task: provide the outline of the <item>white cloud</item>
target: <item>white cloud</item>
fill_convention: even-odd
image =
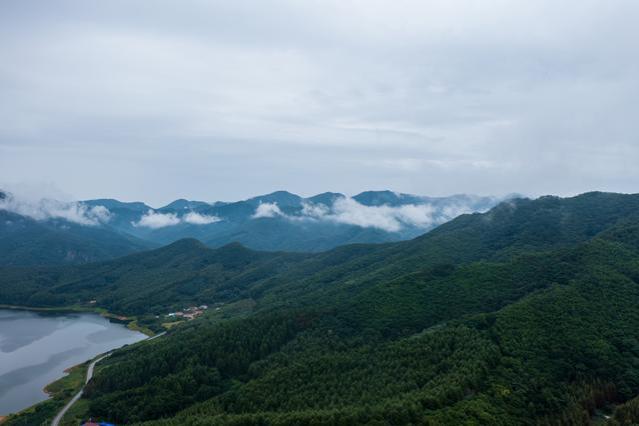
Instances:
[[[95,206],[90,209],[90,215],[95,218],[101,223],[105,223],[109,221],[111,217],[111,214],[109,210],[104,206],[98,205],[99,206]]]
[[[467,205],[459,204],[451,204],[453,205],[448,205],[443,208],[441,212],[441,215],[449,220],[458,216],[464,214],[472,213],[474,211],[471,206]]]
[[[169,226],[173,226],[179,224],[180,220],[175,213],[170,213],[164,214],[149,210],[146,214],[141,217],[139,221],[133,223],[134,226],[145,227],[153,229],[157,229]]]
[[[303,202],[302,205],[302,216],[314,218],[320,218],[325,216],[330,213],[329,207],[323,204],[318,204]]]
[[[398,232],[407,227],[426,229],[439,225],[465,213],[469,213],[478,210],[469,204],[458,203],[436,207],[431,203],[415,204],[407,204],[399,206],[382,205],[378,206],[370,206],[364,205],[351,198],[337,198],[331,207],[321,204],[317,204],[306,202],[302,203],[302,209],[299,215],[287,215],[280,210],[276,203],[263,203],[258,206],[252,218],[274,217],[279,216],[286,219],[296,221],[304,220],[319,221],[329,221],[335,223],[353,225],[365,228],[375,228],[390,232]]]
[[[256,209],[256,210],[252,217],[253,219],[260,218],[272,218],[276,216],[280,216],[287,217],[280,209],[276,203],[260,203]]]
[[[359,203],[350,197],[336,200],[333,206],[331,214],[325,216],[325,219],[340,223],[355,225],[363,227],[371,227],[381,229],[390,232],[399,232],[406,226],[421,228],[425,229],[441,223],[446,220],[438,220],[437,209],[430,204],[409,204],[398,206],[391,206],[387,205],[377,206],[367,206]],[[447,221],[452,218],[446,218]]]
[[[638,1],[504,1],[324,1],[320,2],[270,1],[252,2],[250,9],[241,3],[184,0],[179,8],[158,0],[136,0],[140,13],[128,14],[129,2],[67,2],[13,2],[0,13],[2,68],[0,75],[1,173],[19,180],[53,181],[83,198],[104,194],[159,203],[182,195],[209,194],[211,181],[227,183],[216,187],[216,198],[234,198],[271,190],[286,182],[289,190],[306,194],[334,188],[351,193],[380,186],[433,195],[460,192],[503,193],[512,192],[569,194],[594,189],[633,192],[639,185],[637,99],[639,57],[636,53]],[[238,178],[237,169],[252,170],[253,178]],[[119,164],[117,175],[109,168],[115,162]],[[160,173],[170,167],[175,173]]]
[[[180,219],[186,223],[197,225],[205,225],[221,221],[220,217],[208,215],[204,215],[194,212],[189,212]]]
[[[413,204],[401,206],[396,208],[394,213],[397,218],[404,223],[423,228],[429,227],[435,224],[434,214],[436,214],[436,210],[431,204],[421,204],[419,205]]]
[[[60,219],[83,225],[91,226],[95,226],[109,221],[111,217],[110,211],[104,206],[97,206],[91,207],[79,202],[66,202],[46,198],[40,199],[17,198],[9,193],[6,198],[0,200],[0,209],[5,210],[41,221],[53,219]]]
[[[205,215],[194,212],[190,212],[181,217],[174,213],[159,213],[150,209],[148,212],[141,217],[139,221],[131,223],[137,227],[145,227],[153,229],[157,229],[170,226],[174,226],[183,223],[198,225],[206,225],[222,221],[218,216]]]
[[[351,198],[338,199],[333,205],[333,212],[323,218],[329,220],[339,223],[349,224],[364,227],[371,227],[381,229],[390,232],[397,232],[401,230],[402,225],[394,213],[396,208],[388,206],[366,206],[359,203]]]

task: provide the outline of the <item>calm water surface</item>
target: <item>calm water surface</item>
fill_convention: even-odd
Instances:
[[[132,331],[120,324],[111,323],[107,320],[95,314],[42,314],[26,311],[0,309],[0,416],[15,412],[48,398],[43,389],[46,385],[63,376],[66,369],[115,348],[142,340],[147,337],[141,333]]]

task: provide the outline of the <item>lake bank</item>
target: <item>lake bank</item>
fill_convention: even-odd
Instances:
[[[84,363],[98,355],[122,346],[146,339],[146,335],[128,328],[92,312],[67,311],[63,313],[49,310],[41,311],[14,309],[0,309],[0,414],[4,415],[17,412],[50,397],[42,390],[49,384],[67,375],[66,370],[73,366]]]
[[[125,324],[131,330],[140,332],[152,338],[157,333],[147,327],[139,326],[136,317],[128,317],[112,313],[105,309],[97,307],[75,306],[53,307],[38,307],[0,304],[0,309],[37,312],[45,314],[49,313],[54,314],[81,313],[92,313],[103,317],[113,322]]]

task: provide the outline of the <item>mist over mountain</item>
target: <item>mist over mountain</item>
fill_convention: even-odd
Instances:
[[[110,259],[132,253],[157,247],[158,244],[138,238],[107,225],[111,213],[105,207],[91,207],[78,203],[66,203],[53,200],[41,200],[37,203],[22,202],[11,194],[0,191],[0,265],[38,265],[82,263]]]
[[[179,199],[157,209],[142,202],[123,202],[112,199],[99,199],[71,202],[50,199],[24,200],[18,194],[0,192],[0,212],[4,219],[0,225],[2,265],[17,265],[80,263],[107,259],[141,250],[168,244],[183,238],[196,238],[213,249],[236,241],[254,250],[316,252],[351,243],[379,243],[413,238],[462,214],[485,211],[508,197],[494,197],[467,195],[455,195],[448,197],[428,197],[384,191],[367,191],[352,197],[337,193],[324,193],[305,198],[283,190],[237,202],[213,202]]]
[[[27,0],[0,2],[0,314],[0,426],[117,424],[123,426],[639,426],[639,120],[635,119],[639,104],[639,1],[354,0],[291,1]],[[119,347],[121,330],[138,342]]]
[[[0,268],[0,303],[46,307],[94,305],[123,315],[135,315],[139,323],[167,334],[151,343],[121,348],[104,361],[84,390],[83,404],[77,407],[85,418],[92,416],[123,424],[168,426],[229,424],[244,425],[424,424],[571,425],[600,424],[610,426],[636,424],[639,399],[639,285],[639,195],[592,192],[569,198],[551,197],[505,201],[483,214],[462,215],[413,240],[392,243],[348,245],[321,253],[258,252],[233,243],[214,250],[193,239],[183,239],[162,248],[94,264],[40,268]],[[9,425],[38,424],[55,414],[54,405],[9,418]],[[211,308],[194,320],[167,324],[173,311],[204,304]]]
[[[307,251],[322,251],[344,244],[395,241],[412,238],[462,214],[487,210],[502,200],[510,197],[485,197],[464,195],[436,198],[394,193],[390,191],[369,191],[350,197],[337,193],[325,193],[306,198],[284,191],[283,190],[237,202],[206,203],[201,201],[178,200],[158,209],[149,208],[142,212],[137,205],[130,209],[119,206],[117,211],[112,210],[111,226],[140,238],[163,244],[187,237],[197,238],[211,247],[219,247],[231,242],[239,242],[251,248],[263,250]],[[93,208],[100,207],[109,208],[100,200],[88,200],[83,203]]]

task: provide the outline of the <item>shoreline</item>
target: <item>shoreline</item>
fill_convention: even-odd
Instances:
[[[82,373],[82,380],[80,381],[79,388],[73,390],[74,392],[81,391],[84,387],[86,383],[85,379],[86,371],[92,362],[101,360],[119,348],[115,348],[103,353],[98,354],[93,357],[75,365],[70,366],[64,369],[62,376],[47,384],[42,389],[43,393],[47,395],[47,399],[35,403],[15,413],[0,415],[0,424],[15,417],[24,415],[42,405],[52,401],[60,390],[54,389],[55,385],[69,379],[70,375],[78,373]],[[145,342],[160,337],[167,332],[156,333],[150,336],[145,332],[146,337],[136,343]],[[23,307],[12,306],[11,308],[7,308],[7,305],[0,305],[0,309],[30,310],[38,312],[39,308],[33,309],[23,309]],[[99,313],[93,310],[85,310],[84,312]],[[53,308],[58,312],[63,308]],[[68,307],[65,312],[69,312]],[[72,400],[70,396],[67,400]],[[70,311],[77,312],[75,309]]]
[[[98,313],[95,309],[91,308],[77,307],[37,307],[17,305],[0,304],[0,309],[29,311],[40,312],[68,313],[81,312],[93,312]]]
[[[54,396],[56,392],[51,389],[52,385],[68,376],[68,375],[72,373],[73,369],[80,368],[92,360],[92,359],[85,361],[67,368],[63,371],[64,375],[50,383],[46,384],[41,390],[50,397],[50,398]]]
[[[70,375],[74,373],[74,369],[82,373],[82,377],[84,377],[85,366],[94,359],[103,354],[100,354],[95,357],[67,368],[64,370],[64,374],[46,385],[42,388],[42,392],[47,396],[44,400],[36,402],[16,412],[4,414],[0,415],[0,425],[4,422],[24,415],[38,409],[35,407],[44,407],[53,400],[59,394],[65,390],[63,389],[55,389],[56,385],[60,386],[70,379]],[[81,381],[80,386],[84,383]]]
[[[145,327],[138,326],[136,317],[128,317],[114,314],[103,308],[95,307],[72,306],[60,307],[35,307],[16,305],[0,304],[0,309],[27,311],[45,313],[56,313],[60,314],[67,313],[93,313],[107,319],[111,322],[125,324],[128,329],[142,333],[149,337],[152,337],[159,334]]]

